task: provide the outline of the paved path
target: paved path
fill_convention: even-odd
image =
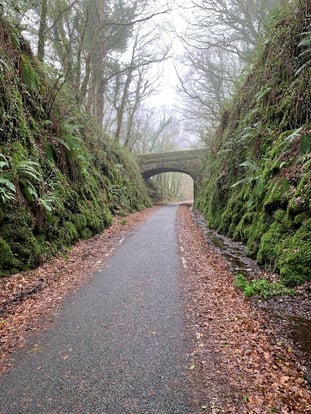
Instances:
[[[195,412],[187,400],[187,387],[185,373],[187,369],[186,346],[176,283],[180,263],[177,252],[175,228],[176,206],[167,206],[160,209],[135,233],[124,241],[106,264],[104,269],[96,274],[92,281],[69,299],[49,330],[33,337],[26,349],[16,355],[15,368],[0,378],[0,414],[97,414],[191,414]]]

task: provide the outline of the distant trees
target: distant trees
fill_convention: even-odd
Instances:
[[[136,139],[132,137],[138,111],[144,100],[153,93],[158,84],[159,74],[159,64],[168,57],[170,46],[169,40],[161,44],[158,39],[165,33],[163,18],[170,10],[169,1],[160,5],[152,0],[137,0],[133,2],[121,0],[26,0],[19,2],[18,6],[11,0],[4,0],[5,12],[10,15],[22,25],[36,50],[38,59],[50,63],[62,73],[61,82],[70,82],[76,99],[96,120],[99,128],[108,127],[115,141],[122,143],[129,148],[133,147]]]
[[[17,3],[12,0],[1,0],[5,7],[27,30],[36,49],[39,60],[51,63],[63,74],[60,82],[70,82],[78,103],[94,116],[98,125],[110,134],[114,140],[134,151],[161,148],[160,135],[155,145],[150,145],[157,131],[163,127],[161,116],[151,115],[150,108],[146,102],[159,86],[161,75],[161,64],[171,55],[171,42],[164,17],[171,12],[170,1],[159,4],[156,0],[137,0],[133,2],[123,0],[24,0]],[[285,7],[289,0],[193,0],[180,6],[187,26],[183,33],[174,33],[181,40],[184,50],[179,60],[175,63],[179,84],[178,88],[183,99],[184,117],[187,121],[185,127],[207,144],[217,125],[221,111],[243,69],[251,64],[252,50],[262,39],[268,14],[272,8],[280,4]],[[153,131],[146,146],[144,131],[149,128],[151,122]]]
[[[252,51],[262,38],[269,11],[274,7],[280,4],[280,0],[192,0],[191,6],[184,12],[188,25],[186,31],[181,37],[185,48],[185,52],[177,70],[180,81],[179,89],[184,99],[185,113],[191,121],[188,125],[194,133],[198,135],[203,142],[208,143],[211,133],[217,125],[221,109],[232,92],[235,83],[240,76],[243,68],[251,63]]]

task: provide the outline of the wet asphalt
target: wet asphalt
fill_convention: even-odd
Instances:
[[[190,404],[186,377],[187,367],[187,346],[177,285],[177,279],[180,268],[176,238],[176,206],[171,205],[160,208],[134,233],[123,241],[101,271],[96,273],[90,283],[68,298],[64,306],[49,329],[31,337],[26,348],[14,355],[14,369],[0,377],[0,414],[144,414],[191,414],[196,411]]]

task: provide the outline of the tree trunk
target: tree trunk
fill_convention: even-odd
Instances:
[[[47,13],[48,9],[47,0],[41,0],[41,5],[40,22],[38,36],[38,49],[37,56],[40,61],[43,62],[45,55],[45,44],[46,40],[47,22]]]

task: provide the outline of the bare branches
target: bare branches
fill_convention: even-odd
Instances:
[[[102,26],[103,29],[106,26],[133,26],[140,23],[144,23],[156,17],[161,15],[165,15],[169,13],[171,9],[167,9],[162,11],[154,13],[153,13],[148,16],[136,19],[130,22],[115,22],[111,21],[109,22],[105,22]]]
[[[184,33],[178,35],[183,44],[185,51],[178,66],[179,90],[184,99],[184,103],[187,113],[194,122],[188,122],[191,128],[202,137],[202,131],[216,127],[223,105],[232,92],[235,83],[242,70],[250,61],[251,51],[263,36],[264,22],[269,11],[272,7],[279,3],[279,0],[192,0],[192,7],[187,9],[187,14],[184,18],[188,25]]]

